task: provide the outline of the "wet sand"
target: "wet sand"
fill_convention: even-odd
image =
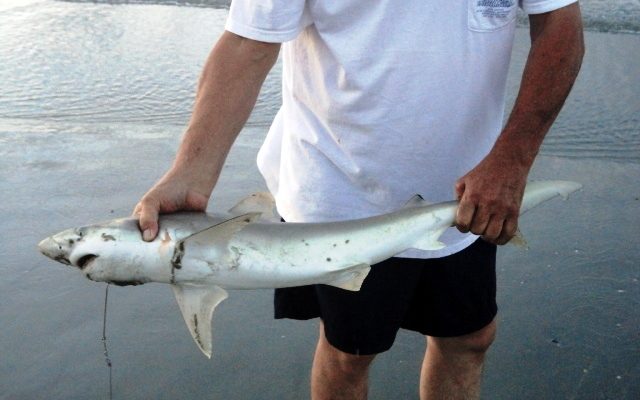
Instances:
[[[129,124],[42,123],[25,125],[23,121],[2,119],[0,142],[1,243],[0,329],[0,399],[70,399],[109,398],[109,373],[102,351],[102,313],[105,285],[89,281],[75,270],[43,258],[35,248],[39,240],[62,229],[129,214],[135,202],[169,165],[178,142],[177,128]],[[565,202],[556,199],[532,211],[521,220],[521,228],[531,248],[527,251],[505,246],[499,253],[499,334],[487,360],[483,399],[640,399],[640,231],[640,163],[593,158],[564,158],[543,155],[536,161],[532,179],[566,179],[582,182],[586,188]],[[179,398],[250,399],[307,399],[308,374],[316,337],[317,322],[273,321],[270,291],[233,291],[215,313],[213,360],[202,357],[187,331],[169,287],[151,283],[140,287],[110,288],[107,335],[113,372],[113,399]],[[380,356],[372,370],[370,399],[415,399],[424,341],[418,334],[401,332],[392,350]],[[225,210],[246,194],[265,188],[252,161],[266,128],[249,126],[242,135],[230,156],[209,208]],[[611,35],[589,35],[594,44],[608,45]],[[608,61],[589,59],[584,76],[594,76],[590,66]],[[578,90],[587,93],[592,82],[582,80]]]
[[[640,165],[594,160],[574,160],[541,156],[531,178],[560,178],[583,182],[586,188],[565,202],[556,199],[523,216],[521,226],[531,248],[527,251],[505,246],[499,255],[500,333],[487,361],[485,399],[598,398],[633,399],[640,391],[639,306],[640,204],[637,182]],[[108,392],[108,372],[101,350],[103,285],[89,281],[72,269],[48,260],[37,253],[34,245],[42,238],[61,229],[127,214],[144,189],[168,165],[176,139],[149,139],[137,129],[136,137],[104,132],[93,135],[24,135],[25,143],[3,143],[2,170],[13,170],[0,184],[3,193],[2,296],[0,345],[4,349],[0,371],[4,398],[30,398],[46,393],[49,398],[104,398]],[[111,288],[107,332],[113,369],[114,398],[146,398],[295,399],[306,398],[309,368],[316,331],[316,322],[272,321],[271,291],[233,291],[214,316],[214,357],[210,362],[201,355],[188,334],[168,286],[151,284],[139,287]],[[393,349],[380,357],[372,370],[371,399],[415,398],[423,339],[413,333],[401,333]],[[234,150],[212,200],[211,209],[226,209],[244,194],[263,188],[252,161],[255,148],[250,139],[262,128],[249,128]],[[86,150],[87,139],[92,141],[91,151]]]

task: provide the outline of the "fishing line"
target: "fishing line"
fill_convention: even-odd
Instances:
[[[109,399],[112,400],[112,363],[109,357],[107,345],[106,331],[107,311],[108,297],[109,287],[109,283],[107,283],[105,293],[103,320],[102,341],[103,345],[105,361],[108,368],[109,382]]]

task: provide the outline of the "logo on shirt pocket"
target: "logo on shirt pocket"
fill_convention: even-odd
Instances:
[[[511,22],[515,20],[517,9],[517,0],[468,0],[468,26],[470,30],[484,32],[497,30],[507,25]]]

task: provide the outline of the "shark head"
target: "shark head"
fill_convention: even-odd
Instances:
[[[104,223],[64,230],[41,241],[38,246],[40,252],[51,259],[75,268],[80,271],[89,279],[95,281],[113,283],[119,285],[136,285],[148,282],[150,280],[146,275],[144,267],[149,256],[153,256],[142,239],[135,219],[127,218]]]
[[[223,288],[213,285],[183,284],[175,282],[175,271],[182,268],[178,259],[182,257],[182,252],[176,252],[176,248],[185,248],[180,239],[176,243],[176,235],[188,236],[190,232],[183,230],[179,233],[167,227],[153,242],[143,242],[137,220],[132,218],[126,218],[63,231],[42,240],[38,245],[39,251],[47,257],[80,271],[89,279],[94,281],[113,283],[117,285],[137,285],[149,282],[171,283],[177,301],[188,328],[194,340],[202,352],[210,359],[212,351],[211,317],[216,306],[227,297],[227,293]],[[238,217],[223,229],[223,232],[234,232],[238,225],[244,226],[259,214]],[[207,240],[209,236],[218,237],[216,230],[206,230],[195,236],[196,240]]]

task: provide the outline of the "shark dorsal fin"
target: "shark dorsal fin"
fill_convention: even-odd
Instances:
[[[195,233],[181,240],[176,242],[173,255],[171,261],[175,269],[181,269],[183,265],[193,262],[207,262],[207,260],[216,260],[221,264],[232,262],[233,253],[229,251],[229,242],[235,234],[251,223],[255,222],[259,217],[260,213],[250,213],[235,217],[227,220]]]
[[[212,350],[212,338],[211,321],[213,312],[216,306],[222,301],[228,297],[227,291],[217,286],[172,285],[176,299],[188,328],[194,340],[202,352],[209,358],[211,358]]]
[[[236,233],[242,229],[247,225],[256,221],[260,218],[260,213],[253,212],[234,217],[195,233],[181,240],[176,243],[176,248],[180,249],[184,249],[185,245],[196,245],[209,246],[216,244],[227,243],[230,238]]]
[[[404,204],[402,208],[410,208],[422,206],[427,206],[431,204],[425,200],[424,199],[420,194],[417,194],[412,197]]]
[[[261,213],[260,219],[269,222],[280,222],[280,217],[277,212],[274,197],[268,192],[257,192],[243,199],[228,211],[231,215],[240,215],[248,213],[258,212]]]

